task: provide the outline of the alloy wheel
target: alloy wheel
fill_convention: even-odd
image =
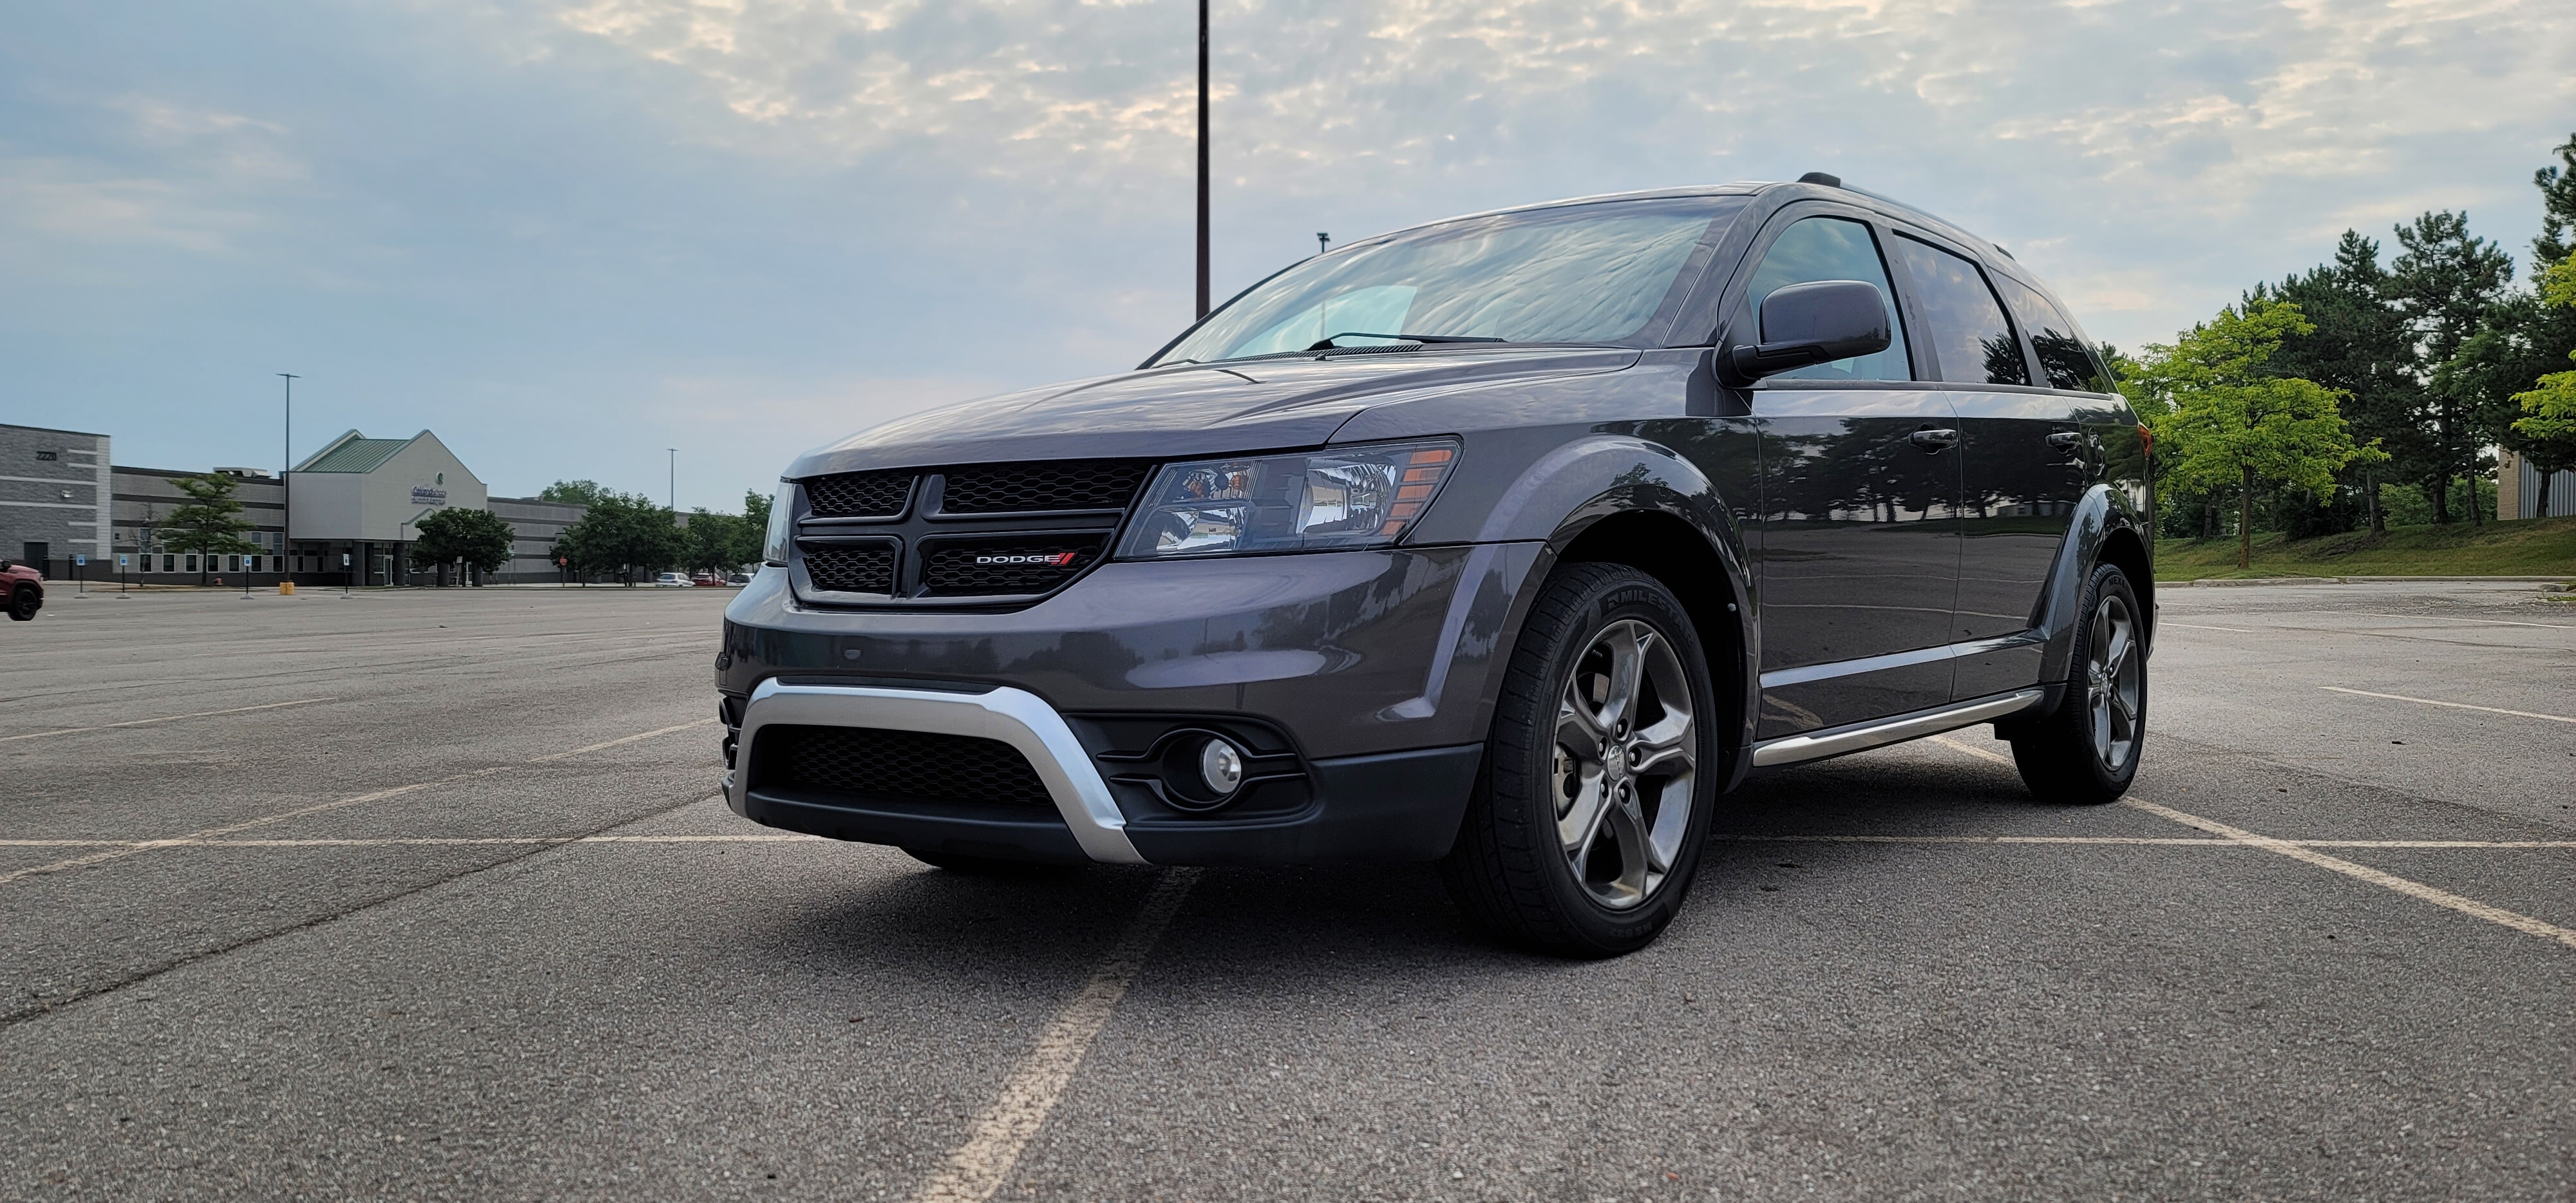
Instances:
[[[1624,619],[1606,625],[1584,648],[1561,691],[1552,768],[1559,847],[1576,880],[1595,902],[1614,910],[1642,904],[1660,888],[1678,856],[1690,822],[1697,743],[1689,680],[1672,640],[1646,621]]]
[[[2126,600],[2107,591],[2101,596],[2093,620],[2086,676],[2087,701],[2092,749],[2105,768],[2116,773],[2129,762],[2142,726],[2144,668],[2138,652],[2136,625]]]

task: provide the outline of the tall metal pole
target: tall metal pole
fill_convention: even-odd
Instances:
[[[676,514],[676,448],[665,449],[669,451],[669,476],[667,496],[671,510]]]
[[[301,377],[281,371],[280,376],[284,378],[285,399],[284,410],[284,440],[282,445],[281,490],[281,529],[279,548],[282,553],[291,549],[291,446],[292,416],[291,399],[292,380]],[[284,575],[284,565],[280,564],[281,580],[287,579]]]
[[[1210,273],[1209,127],[1209,0],[1199,0],[1196,226],[1196,316],[1203,319],[1211,309]]]

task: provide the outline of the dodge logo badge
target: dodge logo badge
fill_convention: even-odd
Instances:
[[[979,566],[1027,565],[1043,565],[1059,567],[1071,566],[1078,553],[1071,551],[1049,554],[978,555],[973,562]]]

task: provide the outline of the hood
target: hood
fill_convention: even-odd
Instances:
[[[889,421],[798,457],[785,474],[792,478],[855,470],[1033,459],[1176,458],[1322,446],[1348,419],[1375,405],[1505,380],[1587,375],[1624,369],[1640,356],[1628,348],[1441,348],[1422,351],[1254,361],[1150,369],[967,401]]]

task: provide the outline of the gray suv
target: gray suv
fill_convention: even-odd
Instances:
[[[1276,865],[1434,862],[1472,920],[1512,942],[1564,955],[1617,955],[1650,942],[1683,903],[1719,796],[1758,772],[1987,722],[2010,741],[2024,782],[2044,801],[2096,804],[2121,795],[2139,764],[2152,608],[2147,434],[2062,306],[2000,247],[1933,216],[1818,176],[1593,198],[1458,218],[1350,243],[1282,270],[1235,297],[1130,372],[957,405],[888,422],[797,459],[775,501],[765,566],[729,607],[718,668],[729,806],[769,827],[897,846],[936,867],[986,873],[1044,864]]]

